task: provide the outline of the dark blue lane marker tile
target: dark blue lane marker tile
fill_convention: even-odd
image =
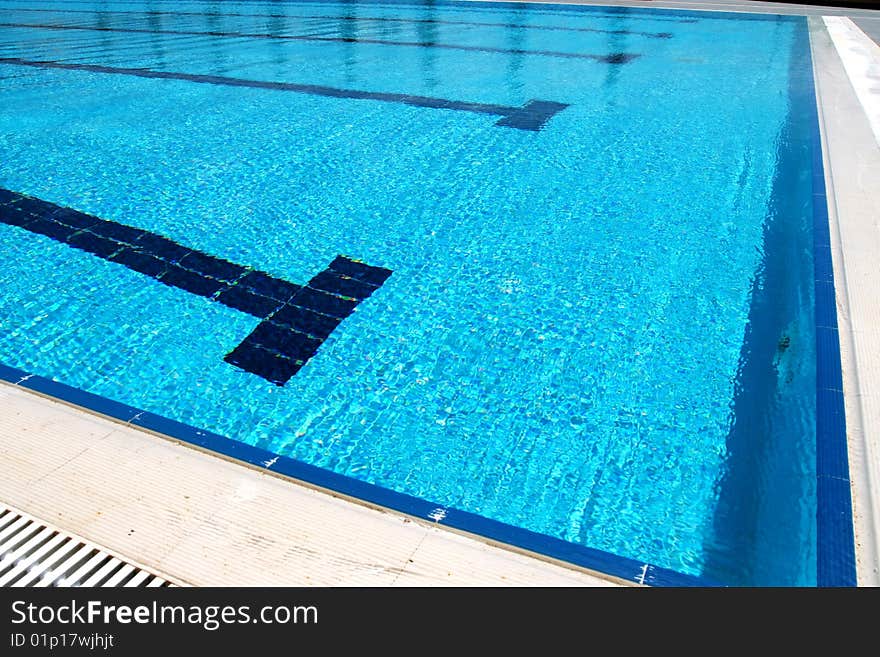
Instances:
[[[609,64],[623,64],[638,56],[637,54],[620,53],[605,55],[544,50],[532,50],[520,48],[509,48],[442,43],[431,41],[402,41],[385,39],[314,35],[302,35],[259,33],[179,30],[118,27],[110,27],[86,25],[40,24],[16,23],[0,23],[0,27],[48,30],[62,30],[91,31],[116,33],[154,34],[181,36],[207,36],[224,38],[281,40],[282,41],[306,41],[330,43],[349,43],[406,47],[434,48],[508,55],[543,56],[570,59],[587,59]]]
[[[236,281],[247,271],[245,267],[195,251],[193,251],[179,260],[180,266],[184,268],[204,275],[231,283]]]
[[[99,221],[88,227],[89,232],[93,233],[102,237],[108,238],[122,243],[131,244],[135,243],[139,238],[145,234],[145,231],[122,224],[108,221]]]
[[[640,56],[639,54],[627,53],[614,53],[612,54],[603,56],[597,60],[607,64],[617,65],[629,63]]]
[[[258,325],[224,360],[245,370],[263,377],[277,385],[283,385],[299,368],[294,369],[285,379],[284,374],[290,370],[286,365],[278,363],[274,356],[283,357],[284,361],[300,363],[300,367],[315,354],[323,341],[355,308],[366,297],[348,298],[314,287],[348,279],[347,284],[354,286],[362,293],[375,290],[392,274],[391,270],[373,266],[342,256],[337,256],[328,268],[313,278],[272,315]]]
[[[226,288],[216,297],[217,301],[228,307],[233,308],[262,319],[274,313],[283,303],[278,300],[255,293],[245,288],[240,283]]]
[[[41,234],[62,242],[66,241],[78,230],[69,226],[39,217],[35,217],[26,227],[32,232]]]
[[[338,255],[329,266],[303,286],[185,247],[165,237],[120,223],[109,221],[0,188],[0,222],[46,236],[148,276],[168,286],[179,288],[256,317],[261,320],[255,329],[224,358],[226,362],[277,385],[284,385],[318,350],[325,339],[358,304],[373,293],[391,275],[392,271]]]
[[[44,61],[28,60],[17,58],[0,58],[0,64],[112,74],[158,79],[168,79],[208,84],[277,90],[337,98],[371,100],[409,105],[417,107],[452,110],[491,115],[520,117],[506,123],[499,121],[494,124],[531,131],[540,130],[553,115],[566,108],[567,104],[552,101],[532,100],[522,107],[517,107],[461,101],[397,93],[373,92],[294,83],[265,81],[178,72],[156,71],[144,68],[124,68],[89,64],[67,63],[48,60]],[[534,115],[531,119],[525,120],[523,111]]]
[[[14,201],[21,197],[20,196],[8,190],[0,189],[0,206],[12,203]]]
[[[568,105],[551,101],[532,100],[520,109],[509,113],[503,118],[497,121],[495,125],[512,127],[525,130],[538,131],[557,113],[565,109]]]
[[[275,324],[270,321],[265,321],[260,323],[246,339],[245,342],[252,343],[268,351],[272,351],[292,360],[298,360],[304,362],[313,356],[322,342],[321,340]]]
[[[347,299],[331,294],[305,287],[292,298],[290,303],[311,311],[342,319],[350,315],[358,303],[356,299]]]
[[[86,231],[82,231],[73,234],[67,241],[68,244],[74,247],[91,253],[102,258],[107,259],[122,248],[123,245],[115,241],[103,238]]]
[[[37,199],[24,196],[20,196],[15,202],[15,206],[20,210],[35,216],[41,216],[43,213],[43,204]]]
[[[276,385],[283,385],[302,368],[303,363],[288,359],[275,352],[271,352],[245,340],[223,359],[227,362],[243,370],[259,376]]]
[[[287,301],[300,290],[301,286],[293,284],[281,279],[274,278],[260,271],[250,271],[238,281],[238,285],[244,287],[257,294],[275,299],[283,303]]]
[[[331,270],[326,270],[309,281],[308,286],[311,288],[342,296],[355,298],[361,300],[365,299],[371,295],[377,288],[373,285]]]
[[[54,220],[77,229],[87,229],[103,222],[99,218],[76,211],[69,208],[60,207],[48,216]],[[111,238],[113,235],[104,235]]]
[[[272,322],[321,339],[328,337],[337,326],[341,323],[342,319],[318,313],[293,305],[285,305],[272,316]]]
[[[225,287],[224,283],[215,279],[187,270],[173,264],[169,264],[167,269],[157,280],[167,285],[179,288],[200,296],[211,297]]]
[[[14,205],[7,205],[5,206],[0,206],[0,222],[13,226],[25,228],[38,218],[19,209]]]
[[[164,237],[152,233],[146,232],[132,244],[138,249],[148,254],[170,263],[177,263],[192,252],[192,250]]]
[[[158,278],[169,268],[169,263],[137,250],[133,248],[126,247],[111,256],[109,260],[126,266],[135,271],[149,276],[153,278]]]
[[[392,273],[391,270],[380,267],[373,266],[341,256],[339,256],[330,263],[329,269],[355,279],[366,282],[378,287],[382,285]]]

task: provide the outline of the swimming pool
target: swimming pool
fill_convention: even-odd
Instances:
[[[822,584],[823,550],[836,554],[836,582],[847,581],[847,533],[823,529],[828,444],[840,449],[839,393],[833,294],[807,30],[803,18],[562,6],[440,2],[2,2],[0,6],[0,154],[2,284],[0,358],[9,381],[33,375],[43,390],[344,493],[623,577],[654,583]]]

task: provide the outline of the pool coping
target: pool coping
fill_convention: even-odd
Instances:
[[[301,482],[360,503],[394,511],[503,545],[508,545],[539,557],[557,560],[636,584],[660,585],[711,586],[712,582],[605,552],[588,548],[495,521],[470,513],[442,506],[341,475],[238,442],[222,436],[178,422],[11,367],[0,365],[0,379],[17,386],[161,436],[177,440],[249,465],[255,468]],[[817,382],[817,394],[822,390],[839,394],[839,405],[844,401],[842,387],[824,378]],[[824,203],[814,203],[814,221],[828,224],[829,218]],[[840,496],[841,491],[835,491],[833,516],[850,507]],[[817,145],[820,165],[822,160],[820,125],[816,123],[813,141],[815,158]],[[822,303],[826,310],[835,308],[833,286],[830,297],[824,295]],[[833,441],[838,442],[847,430],[841,424],[833,431]],[[813,195],[825,200],[825,179],[818,181],[814,175],[813,184],[821,186],[821,193]],[[826,476],[836,481],[842,477],[821,472],[819,477]],[[817,316],[819,312],[819,286],[817,281]],[[849,481],[847,477],[845,495],[849,496]],[[837,397],[831,405],[838,404]]]

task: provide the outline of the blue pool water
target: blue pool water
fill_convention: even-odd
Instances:
[[[40,234],[0,222],[0,362],[349,477],[558,539],[725,584],[816,584],[816,360],[813,288],[811,171],[810,56],[803,18],[456,2],[223,2],[140,0],[0,1],[0,187],[165,237],[191,249],[303,286],[342,254],[394,273],[343,321],[283,386],[223,360],[257,326],[254,317]],[[546,117],[516,113],[533,100],[553,103]]]

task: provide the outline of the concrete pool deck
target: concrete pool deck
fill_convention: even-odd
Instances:
[[[377,509],[312,488],[40,396],[18,386],[0,382],[0,451],[4,463],[0,486],[0,500],[130,558],[173,580],[195,585],[346,586],[501,586],[596,586],[620,584],[606,576],[500,546],[391,511]],[[825,161],[844,380],[859,585],[880,585],[880,458],[880,305],[875,292],[880,285],[880,184],[880,129],[870,123],[880,97],[876,90],[880,51],[874,54],[865,35],[880,29],[880,11],[723,1],[711,2],[582,2],[578,3],[636,7],[797,14],[809,15]],[[849,16],[855,23],[824,21],[821,16]]]

